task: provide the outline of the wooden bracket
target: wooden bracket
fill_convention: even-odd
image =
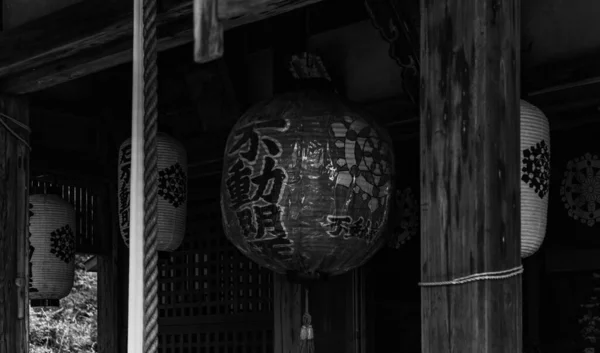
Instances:
[[[379,31],[382,37],[390,44],[389,55],[403,68],[402,81],[403,88],[406,93],[414,104],[418,104],[419,100],[419,71],[420,73],[419,26],[420,18],[418,1],[412,0],[365,0],[365,6],[373,24]]]
[[[218,0],[194,0],[194,58],[196,63],[206,63],[223,57],[223,27],[218,17]]]

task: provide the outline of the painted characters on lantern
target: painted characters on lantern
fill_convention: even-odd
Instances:
[[[234,209],[239,227],[246,242],[252,245],[253,249],[260,252],[267,248],[272,249],[282,256],[290,256],[293,252],[293,242],[289,237],[282,221],[282,210],[279,204],[287,177],[286,170],[277,164],[282,152],[282,146],[278,140],[263,134],[268,131],[285,132],[289,127],[289,121],[279,119],[275,120],[254,121],[234,131],[233,145],[227,150],[227,156],[234,160],[228,169],[225,184],[230,202],[230,207]],[[260,168],[256,167],[259,161]]]
[[[256,262],[279,273],[294,271],[311,276],[321,273],[333,275],[345,272],[369,258],[383,243],[381,235],[386,226],[392,192],[393,154],[389,137],[372,122],[354,114],[341,105],[342,114],[335,114],[319,105],[312,106],[308,103],[277,105],[282,102],[276,100],[258,109],[266,110],[259,114],[254,110],[243,116],[231,132],[227,143],[223,173],[221,204],[226,235],[239,249]]]
[[[174,251],[181,243],[185,233],[185,221],[187,213],[187,154],[183,145],[169,135],[159,132],[156,139],[157,149],[157,180],[156,190],[158,198],[157,202],[158,234],[157,247],[159,251]],[[130,185],[131,173],[132,151],[131,139],[127,139],[121,145],[119,149],[118,178],[118,207],[119,225],[124,242],[128,247],[129,241],[130,193],[131,189]]]
[[[341,237],[344,239],[355,238],[363,240],[370,244],[380,227],[379,221],[372,224],[370,219],[364,220],[362,216],[354,220],[349,216],[341,216],[327,215],[326,222],[322,225],[326,228],[326,233],[331,237]]]

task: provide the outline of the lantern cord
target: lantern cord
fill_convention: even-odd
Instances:
[[[418,285],[424,287],[443,286],[456,285],[463,284],[476,281],[487,280],[494,280],[505,279],[517,276],[523,273],[523,265],[507,270],[487,272],[475,274],[470,275],[447,281],[435,282],[422,282]]]
[[[0,112],[0,117],[5,118],[0,120],[0,124],[12,135],[20,141],[31,151],[31,147],[27,141],[16,132],[8,126],[7,122],[4,120],[5,119],[12,123],[18,126],[29,133],[31,133],[31,129],[25,124],[24,124],[17,120],[5,114],[1,113]]]
[[[157,50],[156,27],[157,0],[142,0],[143,11],[142,15],[143,27],[142,35],[143,39],[143,88],[144,110],[144,240],[144,347],[144,353],[156,353],[158,349],[158,258],[157,247],[158,227],[157,223],[158,203],[157,132],[158,128],[157,93],[158,84],[157,75]]]
[[[309,294],[308,289],[305,289],[305,312],[302,319],[303,324],[301,328],[300,337],[299,349],[299,353],[315,353],[314,342],[314,333],[313,328],[311,324],[311,316],[309,312]]]

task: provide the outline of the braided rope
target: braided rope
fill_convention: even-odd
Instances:
[[[158,118],[157,103],[158,97],[157,93],[158,83],[156,24],[157,0],[143,0],[143,24],[144,80],[144,203],[144,349],[144,353],[156,353],[158,349],[158,272],[157,235],[158,191],[157,142]]]
[[[432,282],[420,282],[418,286],[424,287],[443,286],[447,286],[458,285],[472,282],[476,281],[491,280],[496,280],[505,279],[517,276],[522,274],[524,270],[523,266],[521,265],[511,269],[498,271],[494,271],[474,274],[454,279],[448,281]]]

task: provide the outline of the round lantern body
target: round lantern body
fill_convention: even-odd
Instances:
[[[158,241],[157,246],[159,251],[172,251],[178,248],[183,240],[185,233],[187,210],[187,155],[184,146],[171,137],[163,133],[158,133],[157,138],[159,183],[158,188]],[[118,207],[119,221],[121,234],[128,247],[129,243],[129,219],[130,197],[131,149],[131,139],[127,139],[121,146],[119,151],[118,192]]]
[[[520,113],[520,127],[521,131],[520,140],[522,164],[521,183],[521,257],[525,258],[536,252],[543,242],[546,231],[549,196],[550,170],[550,129],[548,120],[541,110],[525,101],[521,100]]]
[[[387,240],[382,235],[386,228],[393,192],[394,159],[391,138],[366,113],[353,107],[328,88],[315,88],[282,95],[253,107],[242,116],[230,133],[225,151],[221,190],[221,203],[225,234],[232,243],[253,261],[278,273],[295,275],[301,278],[310,279],[341,274],[361,265],[369,259]]]
[[[76,215],[75,211],[71,204],[56,195],[35,194],[30,196],[30,217],[29,230],[30,234],[29,259],[30,272],[29,295],[32,306],[59,306],[59,300],[67,296],[71,291],[74,280],[74,274]]]

